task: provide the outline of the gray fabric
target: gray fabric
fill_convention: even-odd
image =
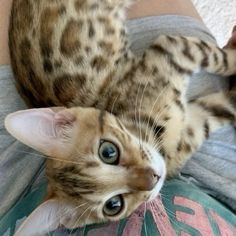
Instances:
[[[21,197],[25,194],[28,186],[37,184],[45,179],[42,176],[38,177],[39,171],[43,164],[43,160],[37,153],[14,140],[5,130],[3,126],[4,117],[9,113],[26,108],[20,97],[18,96],[14,86],[13,77],[9,66],[1,66],[0,71],[0,152],[0,216],[5,212]],[[193,176],[198,185],[215,195],[220,196],[224,195],[228,204],[235,205],[236,198],[235,177],[236,141],[235,130],[231,127],[220,131],[207,142],[203,146],[201,150],[195,154],[193,159],[188,163],[183,172],[188,182],[192,180],[187,176]],[[171,34],[195,36],[208,41],[214,42],[214,39],[206,28],[200,22],[189,17],[175,16],[163,16],[159,17],[149,17],[127,21],[130,42],[132,50],[137,54],[141,54],[146,47],[151,44],[156,37],[161,34]],[[206,94],[223,89],[227,88],[227,80],[213,75],[203,73],[195,76],[191,79],[190,87],[188,92],[189,96],[194,97]],[[224,137],[231,137],[230,142]]]
[[[205,142],[201,148],[197,153],[193,155],[192,159],[186,165],[182,172],[184,176],[188,179],[189,176],[193,176],[198,182],[197,185],[204,189],[207,193],[211,195],[220,200],[228,205],[236,212],[236,135],[235,128],[231,127],[226,127],[211,135],[210,139]]]
[[[15,203],[17,199],[23,195],[27,188],[32,182],[34,178],[37,174],[38,170],[43,163],[43,160],[36,152],[22,144],[17,141],[8,134],[4,127],[4,119],[6,115],[17,110],[26,108],[22,100],[17,93],[14,85],[12,72],[9,66],[0,66],[0,217],[5,212]]]

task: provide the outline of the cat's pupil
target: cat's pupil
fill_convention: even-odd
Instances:
[[[113,197],[106,202],[104,208],[104,213],[109,216],[114,216],[118,214],[122,210],[123,206],[123,201],[121,195],[120,195]]]
[[[108,148],[104,149],[102,153],[104,157],[109,158],[114,157],[116,154],[116,152],[113,147],[106,147]]]

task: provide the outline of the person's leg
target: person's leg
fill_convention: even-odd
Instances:
[[[191,0],[141,0],[139,1],[133,5],[131,7],[128,11],[128,19],[137,18],[148,16],[169,15],[176,15],[189,16],[197,19],[202,21],[202,19],[198,13]]]

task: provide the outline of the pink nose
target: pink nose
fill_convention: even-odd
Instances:
[[[160,175],[159,177],[158,174],[151,168],[148,170],[150,175],[150,180],[152,183],[152,188],[149,190],[152,190],[155,186],[159,180],[160,179]]]
[[[156,185],[160,178],[156,172],[151,168],[150,167],[142,168],[138,168],[136,167],[131,170],[130,177],[128,182],[128,186],[132,189],[137,191],[151,191]]]

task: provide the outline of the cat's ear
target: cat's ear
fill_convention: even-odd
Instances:
[[[53,231],[59,228],[59,227],[66,226],[67,224],[71,225],[72,223],[74,224],[74,218],[76,219],[75,215],[74,217],[75,212],[75,208],[71,205],[59,202],[59,201],[55,199],[51,199],[46,201],[37,207],[26,219],[19,228],[14,235],[15,236],[24,236],[28,235],[33,236],[45,235],[51,231]]]
[[[5,126],[9,133],[17,139],[23,143],[47,155],[56,155],[65,153],[68,149],[70,138],[72,136],[73,128],[76,118],[76,117],[69,109],[65,109],[61,111],[56,112],[48,108],[44,108],[40,109],[32,109],[20,111],[10,114],[6,117],[5,122]]]

